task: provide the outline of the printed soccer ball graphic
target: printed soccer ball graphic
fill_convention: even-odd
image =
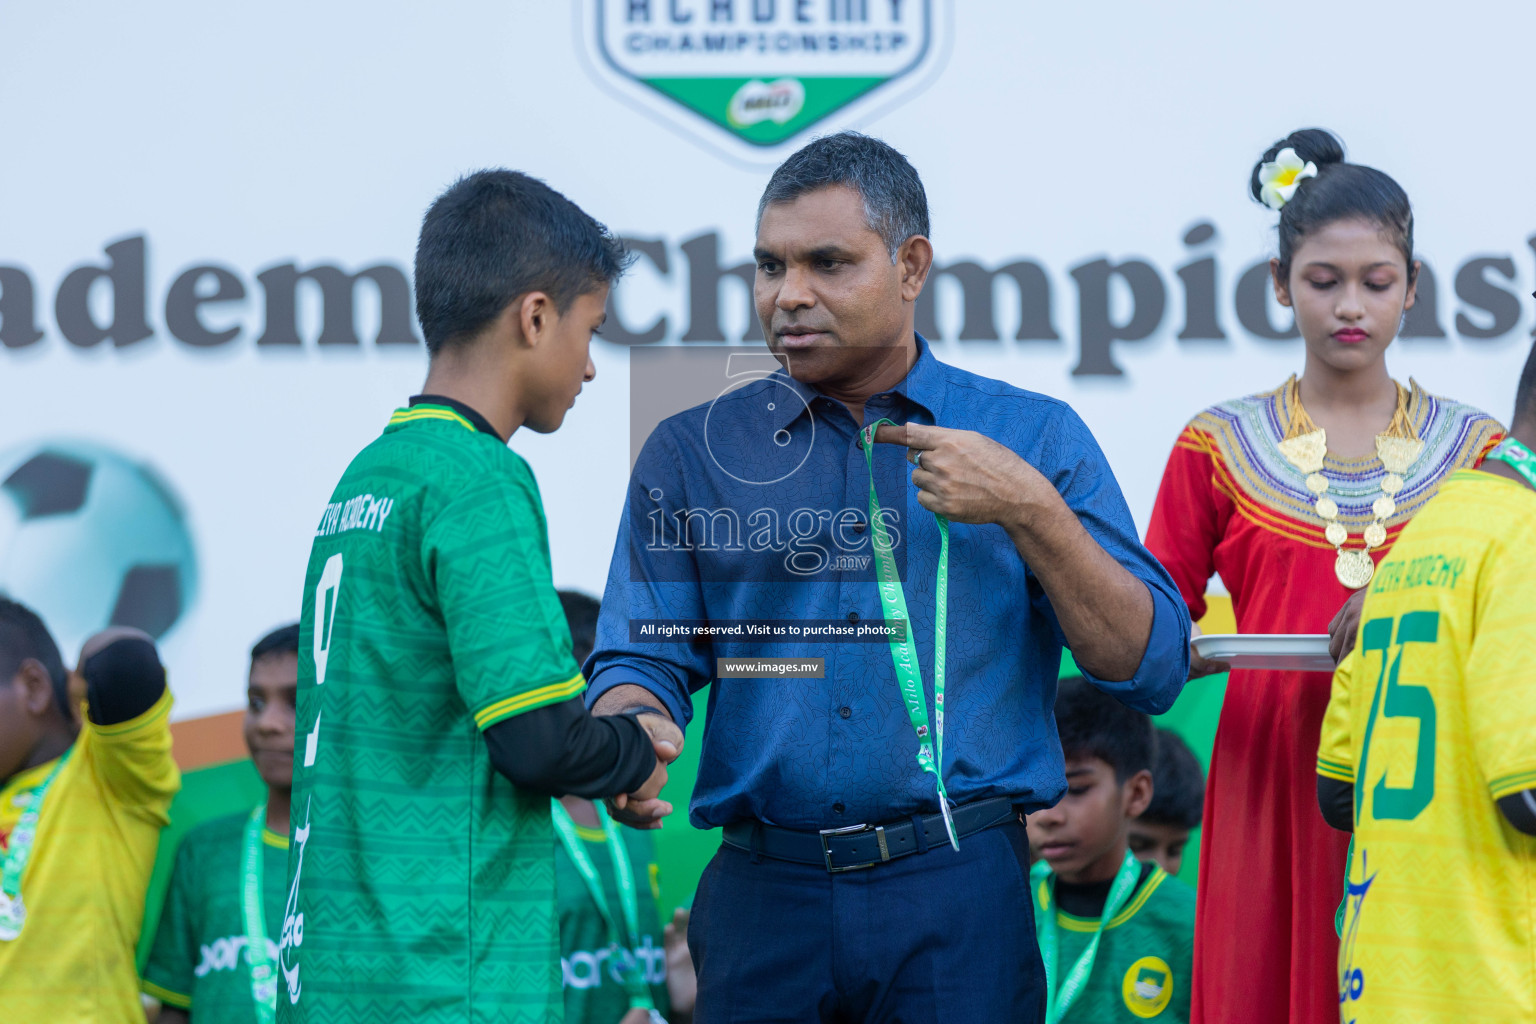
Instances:
[[[195,551],[180,503],[163,480],[149,468],[107,448],[90,443],[43,441],[0,452],[0,594],[29,605],[43,618],[59,644],[66,663],[72,663],[85,638],[108,625],[136,626],[159,639],[178,622],[195,597],[197,575]]]

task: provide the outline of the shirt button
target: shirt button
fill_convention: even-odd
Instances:
[[[855,611],[850,611],[846,616],[848,623],[858,623],[860,619],[859,614]]]
[[[842,719],[849,719],[851,716],[851,709],[846,706],[839,708],[839,714]]]
[[[860,431],[857,438],[856,443],[857,448],[861,450],[865,447],[863,431]]]
[[[853,525],[854,532],[860,534],[864,532],[868,525],[865,521],[861,521]]]
[[[833,804],[833,811],[838,814],[843,814],[845,811],[845,805],[840,801]]]

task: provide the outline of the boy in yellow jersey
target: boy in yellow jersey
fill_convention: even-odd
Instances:
[[[159,835],[181,778],[172,757],[168,719],[171,700],[153,640],[136,630],[113,628],[86,641],[76,677],[66,674],[58,648],[38,616],[20,604],[0,598],[0,1004],[8,1021],[62,1024],[114,1024],[143,1021],[134,956]],[[87,706],[83,723],[72,712],[69,694],[75,684],[83,688]]]
[[[1341,1020],[1366,1024],[1389,1022],[1536,1022],[1536,679],[1529,656],[1536,641],[1536,455],[1536,356],[1534,350],[1522,374],[1511,433],[1478,470],[1457,471],[1405,530],[1371,582],[1360,614],[1357,638],[1336,674],[1318,752],[1319,802],[1330,825],[1355,832],[1342,923],[1339,975]]]

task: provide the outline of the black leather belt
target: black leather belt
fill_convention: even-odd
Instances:
[[[861,869],[949,843],[941,814],[914,817],[880,825],[861,824],[812,832],[797,831],[753,821],[737,821],[723,827],[723,843],[736,849],[782,861],[825,867],[830,874]],[[951,812],[957,836],[962,838],[1019,818],[1011,799],[999,796],[958,806]]]

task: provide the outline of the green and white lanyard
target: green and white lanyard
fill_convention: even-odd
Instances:
[[[897,679],[909,719],[918,740],[917,762],[922,770],[934,776],[941,811],[951,846],[958,851],[958,843],[942,774],[943,752],[949,534],[949,521],[935,512],[940,538],[935,588],[936,598],[934,654],[934,727],[931,735],[924,687],[903,588],[895,565],[889,533],[880,512],[873,471],[874,434],[880,425],[901,426],[886,417],[864,428],[864,450],[870,477],[869,514],[877,572],[877,587],[886,621],[899,620],[907,624],[903,638],[892,637],[889,643]]]
[[[262,833],[267,809],[264,802],[252,812],[245,826],[242,862],[242,884],[241,904],[246,934],[246,955],[250,968],[250,980],[252,998],[259,1024],[273,1024],[275,1017],[277,986],[277,971],[269,952],[263,912],[263,896]]]
[[[1536,489],[1536,452],[1512,437],[1506,437],[1486,458],[1500,460],[1522,475],[1532,487]]]
[[[623,920],[622,927],[609,906],[601,879],[577,832],[577,826],[559,800],[551,800],[552,821],[561,842],[607,926],[611,948],[616,953],[627,939],[630,951],[638,948],[640,941],[638,902],[633,874],[626,849],[617,827],[600,804],[593,803],[603,829],[605,842],[612,862]],[[667,1024],[655,1005],[638,964],[631,969],[619,969],[630,1001],[630,1008],[647,1011],[653,1024]]]
[[[33,849],[42,806],[47,793],[74,751],[73,745],[61,755],[40,786],[33,791],[29,805],[23,812],[10,836],[3,859],[0,863],[0,941],[11,941],[18,938],[25,923],[27,913],[21,891],[21,883]]]
[[[1037,915],[1037,936],[1046,975],[1047,1001],[1045,1024],[1058,1024],[1082,992],[1091,973],[1102,935],[1107,925],[1130,898],[1140,878],[1142,865],[1128,850],[1115,877],[1093,936],[1064,978],[1058,970],[1059,940],[1056,903],[1053,889],[1048,904]],[[1042,859],[1030,869],[1031,888],[1036,891],[1051,877],[1050,865]]]

